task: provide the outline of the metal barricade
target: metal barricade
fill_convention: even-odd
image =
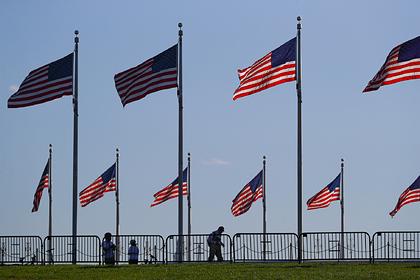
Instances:
[[[128,263],[129,257],[128,251],[130,246],[130,241],[134,239],[139,250],[138,261],[139,259],[139,263],[149,264],[154,263],[165,263],[164,254],[164,248],[165,246],[163,237],[159,235],[121,235],[117,236],[112,237],[113,242],[116,246],[116,258],[115,256],[116,263]]]
[[[390,231],[388,232],[376,232],[373,236],[372,241],[373,261],[383,261],[408,260],[412,261],[416,260],[420,260],[420,231]]]
[[[336,260],[338,261],[343,260],[347,261],[351,260],[364,261],[370,261],[371,257],[370,235],[365,232],[313,232],[309,233],[302,233],[300,237],[302,244],[302,260],[313,260],[317,261],[332,260]]]
[[[44,249],[45,263],[49,264],[60,263],[72,263],[72,253],[73,237],[70,235],[65,235],[61,236],[57,236],[45,237],[44,242]],[[101,264],[101,242],[99,237],[94,235],[77,235],[76,238],[77,245],[76,248],[76,263],[82,263]],[[51,247],[48,245],[51,244]]]
[[[271,262],[288,261],[297,261],[297,256],[298,236],[293,233],[238,233],[233,236],[233,258],[235,262],[263,262],[267,261]]]
[[[166,239],[166,263],[183,261],[184,262],[204,262],[208,261],[210,249],[207,243],[207,239],[210,234],[194,234],[190,235],[169,235]],[[224,245],[221,249],[221,254],[223,258],[223,261],[227,261],[232,262],[232,241],[230,236],[226,234],[221,234],[221,240]],[[178,251],[178,242],[182,242],[182,246],[183,250],[182,255],[183,257],[181,261],[181,255]]]
[[[41,237],[37,236],[0,236],[0,265],[7,264],[43,264],[43,259],[42,255],[43,253],[43,245]]]

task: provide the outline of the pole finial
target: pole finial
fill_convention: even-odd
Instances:
[[[119,152],[119,148],[117,146],[116,151],[118,154]]]
[[[78,34],[79,36],[79,31],[77,30],[74,31],[75,36],[74,40],[76,44],[79,43],[79,39]]]
[[[52,148],[52,144],[49,144],[49,148]]]
[[[183,32],[182,27],[184,25],[180,22],[179,24],[178,22],[179,31],[179,35],[180,37],[183,36]]]
[[[343,169],[344,165],[344,160],[345,159],[341,158],[341,166]]]
[[[297,21],[297,29],[299,29],[300,31],[301,27],[301,18],[299,15],[297,18],[298,23]]]
[[[301,21],[301,17],[299,16],[297,16],[297,21],[301,22],[299,21]]]

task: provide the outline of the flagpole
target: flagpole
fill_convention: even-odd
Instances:
[[[188,248],[188,261],[191,261],[191,217],[191,182],[190,178],[191,162],[191,155],[192,154],[188,153],[188,176],[187,180],[188,194],[187,198],[188,204]]]
[[[183,107],[182,84],[182,38],[183,34],[182,27],[182,23],[178,23],[179,30],[178,35],[179,35],[178,48],[178,68],[177,66],[178,74],[178,84],[177,91],[179,107],[179,136],[178,159],[178,233],[179,237],[178,242],[178,250],[179,256],[178,261],[181,262],[183,261],[183,246],[182,242],[183,228]]]
[[[263,156],[263,260],[266,260],[266,156]]]
[[[49,176],[48,184],[49,204],[49,213],[48,232],[48,249],[49,255],[48,253],[49,260],[50,265],[53,261],[52,256],[52,238],[51,240],[52,232],[52,146],[53,145],[49,144],[49,168],[48,172]]]
[[[341,191],[340,189],[341,197],[341,239],[341,258],[344,258],[344,159],[341,159]]]
[[[302,219],[302,131],[301,108],[302,101],[301,84],[301,18],[299,15],[297,18],[297,65],[296,72],[297,80],[296,85],[298,104],[298,118],[297,147],[297,196],[298,200],[297,204],[298,208],[298,234],[299,238],[298,247],[298,259],[300,263],[302,260],[302,242],[301,238],[303,224]]]
[[[74,78],[73,104],[74,119],[73,138],[73,201],[72,224],[72,264],[76,264],[77,258],[76,252],[77,248],[77,211],[78,203],[77,199],[78,193],[78,52],[79,36],[78,38],[79,30],[74,31],[75,36],[74,40],[75,44],[74,55],[75,53]]]
[[[117,247],[116,254],[116,262],[118,265],[119,257],[119,252],[120,254],[119,247],[119,238],[120,232],[119,234],[120,224],[120,218],[119,207],[120,203],[119,198],[119,150],[120,149],[116,148],[116,190],[115,194],[116,202],[116,249]]]

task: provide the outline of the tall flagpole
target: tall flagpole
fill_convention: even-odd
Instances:
[[[299,15],[297,18],[298,23],[297,24],[297,66],[296,70],[297,80],[296,85],[298,104],[298,117],[297,146],[297,196],[298,200],[297,204],[298,208],[298,234],[299,238],[298,251],[298,259],[300,263],[302,259],[302,241],[300,237],[302,233],[302,196],[302,131],[301,108],[302,101],[301,84],[301,18]]]
[[[120,218],[119,207],[120,203],[119,198],[119,150],[120,149],[116,148],[116,191],[115,193],[116,203],[116,249],[117,247],[116,254],[116,262],[118,265],[120,250],[119,238],[120,232],[119,234],[120,224]]]
[[[79,36],[78,38],[79,30],[74,31],[75,36],[74,40],[75,44],[74,55],[75,53],[74,76],[74,84],[73,99],[74,121],[74,126],[73,130],[74,134],[73,141],[73,202],[72,225],[72,264],[76,264],[77,258],[76,252],[77,248],[77,211],[78,203],[77,199],[78,193],[78,52]]]
[[[263,260],[267,259],[266,258],[266,156],[263,156]]]
[[[344,159],[341,159],[341,186],[340,190],[341,196],[341,237],[341,258],[344,258]]]
[[[49,176],[48,184],[49,204],[49,213],[48,232],[48,253],[49,261],[50,265],[53,261],[52,256],[52,242],[51,238],[52,234],[52,146],[53,145],[49,144],[49,168],[48,172]]]
[[[179,237],[178,242],[178,261],[181,262],[183,261],[183,246],[182,242],[183,228],[183,107],[182,84],[182,38],[183,34],[182,27],[182,23],[178,23],[179,30],[178,53],[178,84],[177,91],[179,106],[179,136],[178,159],[178,233]]]
[[[188,153],[188,179],[187,177],[188,194],[187,198],[188,204],[188,246],[187,252],[188,250],[188,261],[191,261],[191,182],[190,178],[191,166],[191,155],[192,154]]]

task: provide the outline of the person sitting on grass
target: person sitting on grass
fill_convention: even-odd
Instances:
[[[105,233],[104,238],[102,243],[103,255],[105,264],[110,265],[114,265],[115,263],[115,253],[114,253],[116,248],[115,244],[112,242],[111,238],[112,236],[110,232],[106,232],[108,233]]]
[[[130,242],[130,246],[128,250],[129,260],[129,264],[138,264],[139,250],[139,249],[136,244],[136,242],[135,240],[131,240]]]

